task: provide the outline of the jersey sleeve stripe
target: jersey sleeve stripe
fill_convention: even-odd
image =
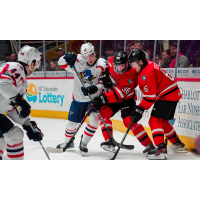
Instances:
[[[120,91],[122,90],[120,90],[116,87],[113,88],[118,92],[122,99],[123,97],[124,99],[124,96],[122,92]]]
[[[67,64],[65,65],[60,65],[61,68],[65,69],[70,65]]]
[[[179,89],[177,86],[176,88],[175,88],[172,90],[168,92],[160,97],[161,98],[168,95],[169,94]]]
[[[164,90],[158,95],[156,99],[160,98],[160,94],[161,95],[167,91],[174,87],[178,87],[177,83],[175,83],[171,85]]]
[[[7,77],[2,77],[1,75],[0,79],[7,79],[11,81],[12,81],[13,85],[15,85],[16,86],[12,79]]]
[[[157,96],[155,95],[143,95],[143,97],[148,97],[153,98]]]
[[[116,92],[113,90],[113,93],[114,95],[118,102],[119,98]]]
[[[155,102],[155,100],[151,100],[144,98],[143,99],[149,102]]]
[[[97,66],[96,68],[100,68],[102,71],[103,73],[104,69],[102,66]]]

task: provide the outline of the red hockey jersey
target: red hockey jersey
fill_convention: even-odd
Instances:
[[[139,105],[141,107],[147,110],[157,101],[160,100],[177,101],[182,98],[182,95],[178,87],[177,81],[169,74],[158,65],[155,63],[149,60],[147,60],[148,64],[144,68],[138,78],[138,82],[140,89],[143,93],[143,98]]]
[[[109,69],[108,73],[109,72],[112,82],[114,83],[111,90],[106,93],[106,96],[108,100],[108,103],[118,103],[126,99],[132,98],[135,100],[137,100],[137,96],[134,89],[137,87],[138,83],[138,76],[139,74],[134,68],[130,67],[127,70],[127,71],[122,74],[119,74],[115,72],[113,64],[113,58],[115,57],[111,57],[108,63]]]

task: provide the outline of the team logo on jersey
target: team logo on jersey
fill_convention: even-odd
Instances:
[[[129,82],[127,83],[132,84],[133,83],[133,79],[131,79],[127,81]]]
[[[141,77],[143,81],[146,81],[146,75],[144,75]]]
[[[82,79],[86,81],[91,81],[97,77],[95,77],[93,76],[90,70],[84,70],[84,71],[79,73],[81,78]]]
[[[37,100],[38,92],[36,86],[33,84],[31,83],[28,85],[26,97],[28,101],[31,101],[29,102],[33,101],[34,104]]]

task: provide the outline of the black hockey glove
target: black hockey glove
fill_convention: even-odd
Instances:
[[[133,119],[134,119],[134,123],[136,123],[141,119],[145,109],[142,108],[136,105],[134,110],[132,112],[130,118]]]
[[[109,73],[106,71],[102,72],[102,73],[99,79],[102,81],[105,88],[110,88],[113,84],[110,77]]]
[[[22,125],[23,129],[27,131],[26,133],[29,139],[29,140],[38,141],[42,140],[44,135],[43,134],[39,128],[38,129],[37,125],[35,121],[30,121],[30,122],[32,125],[35,131],[35,133],[30,126],[28,126]]]
[[[95,103],[94,107],[95,105],[95,108],[99,110],[102,106],[108,102],[106,95],[102,94],[98,97],[95,97],[93,101]]]
[[[84,96],[88,96],[88,92],[89,94],[93,94],[97,92],[98,90],[97,86],[90,86],[85,88],[81,87],[82,93],[83,91]]]
[[[15,107],[18,114],[21,119],[24,118],[25,118],[30,115],[30,111],[31,107],[28,103],[23,97],[24,96],[20,95],[20,93],[16,96],[15,103],[11,101],[11,103],[10,103],[13,107],[14,109]]]
[[[67,52],[64,57],[64,58],[66,61],[70,66],[70,68],[74,68],[73,67],[75,63],[77,58],[77,54],[74,52]]]

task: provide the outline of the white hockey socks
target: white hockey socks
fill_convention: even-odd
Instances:
[[[2,138],[4,137],[0,138],[0,160],[2,160],[3,159],[3,155],[6,149],[6,142],[4,138]]]
[[[7,156],[9,160],[23,160],[24,158],[24,149],[23,140],[24,134],[22,130],[19,127],[15,126],[14,126],[11,130],[4,134],[4,137],[7,143],[7,149],[6,147],[7,152]]]
[[[70,121],[68,121],[66,126],[65,135],[65,142],[68,143],[71,138],[74,134],[74,133],[76,130],[78,123]]]
[[[91,112],[89,116],[89,122],[86,127],[84,131],[84,132],[83,136],[82,141],[84,144],[88,144],[94,135],[98,127],[99,123],[99,121],[98,114],[94,112]]]
[[[88,144],[94,135],[98,127],[94,127],[89,124],[87,124],[86,128],[85,128],[83,136],[82,141],[84,144]]]

